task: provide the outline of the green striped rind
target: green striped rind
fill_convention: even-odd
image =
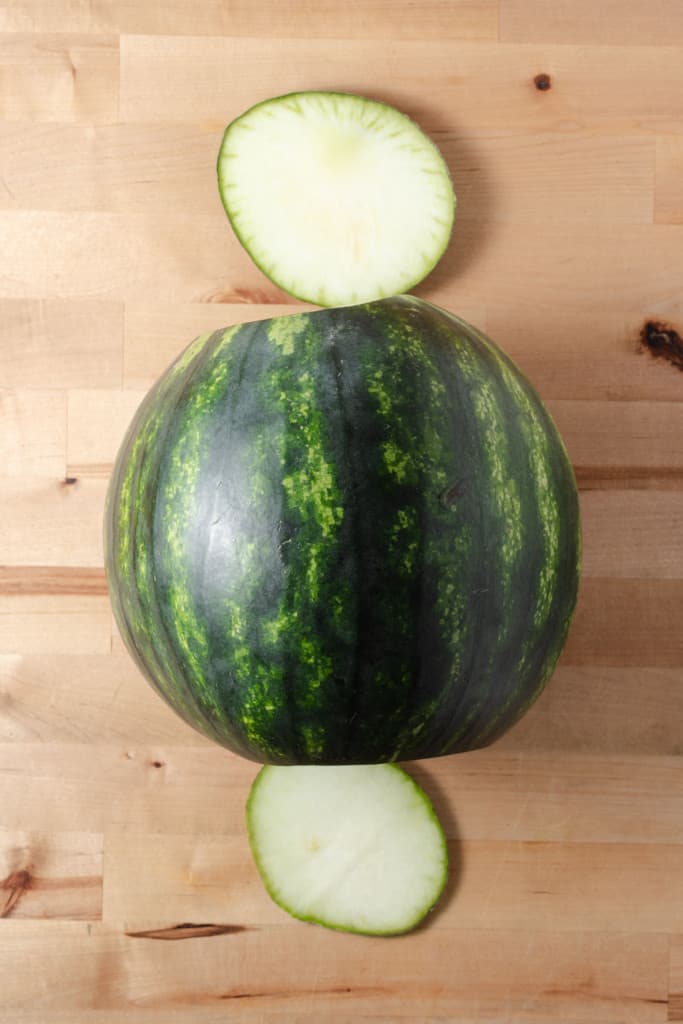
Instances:
[[[510,726],[538,695],[563,645],[576,596],[579,552],[578,507],[572,470],[556,430],[534,391],[500,350],[468,325],[421,301],[406,297],[245,325],[198,339],[143,402],[120,453],[109,495],[106,533],[108,570],[116,615],[124,639],[155,687],[188,722],[234,751],[264,762],[358,763],[430,756],[483,745]]]

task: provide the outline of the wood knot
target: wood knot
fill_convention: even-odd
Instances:
[[[4,918],[10,915],[12,911],[23,895],[31,886],[32,877],[29,871],[23,869],[12,872],[0,884],[0,889],[9,891],[9,895],[6,900],[4,905],[0,910],[0,918]]]
[[[124,933],[131,938],[140,938],[167,941],[174,941],[193,938],[202,938],[222,936],[241,932],[247,930],[247,926],[241,925],[227,925],[183,923],[167,927],[140,931],[129,931]]]
[[[31,875],[28,870],[22,869],[13,872],[5,879],[0,884],[0,888],[4,889],[29,888],[31,880]]]
[[[641,329],[639,338],[642,348],[649,352],[653,357],[665,359],[678,369],[683,371],[683,340],[676,329],[660,321],[647,320]]]
[[[552,85],[551,77],[545,73],[539,73],[534,78],[534,84],[536,89],[540,91],[547,91],[551,89]]]
[[[209,291],[200,296],[198,301],[211,304],[215,303],[222,304],[259,304],[263,305],[291,303],[291,299],[283,293],[272,290],[268,291],[260,288],[235,287],[237,288],[216,289]]]

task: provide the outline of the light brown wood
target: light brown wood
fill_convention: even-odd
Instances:
[[[6,935],[11,923],[11,940],[0,941],[0,969],[8,978],[3,994],[7,1009],[20,1009],[33,978],[31,969],[34,956],[42,965],[41,988],[33,988],[30,1012],[50,1010],[56,989],[68,992],[73,1011],[108,1010],[156,1011],[156,1020],[174,1010],[184,1020],[222,1019],[233,1012],[291,1011],[294,1002],[300,1019],[334,1019],[333,1014],[383,1015],[396,1020],[420,1020],[426,1014],[464,1024],[488,1012],[488,1019],[513,1019],[526,1024],[574,1013],[573,1019],[598,1024],[624,1021],[624,1001],[640,1024],[667,1020],[668,944],[666,935],[622,934],[595,932],[540,933],[529,930],[424,930],[394,942],[353,938],[342,944],[336,934],[288,923],[206,939],[169,942],[130,937],[101,923],[16,921],[0,925]],[[201,944],[201,958],[187,951],[194,941]]]
[[[57,300],[16,300],[0,298],[0,376],[5,387],[46,389],[120,387],[122,380],[123,334],[123,304],[90,301],[74,302]]]
[[[584,543],[582,572],[584,576],[615,576],[627,579],[683,579],[683,496],[680,491],[667,492],[654,490],[643,491],[603,490],[583,491],[581,498],[581,507]],[[619,530],[615,530],[614,523],[619,521]]]
[[[449,842],[451,874],[459,877],[452,899],[447,900],[429,927],[470,931],[481,928],[545,931],[632,931],[635,918],[641,932],[668,932],[676,929],[683,889],[683,852],[680,845],[652,844],[562,842],[557,839],[526,842],[515,836],[506,841],[472,840]],[[152,836],[124,833],[107,836],[103,920],[127,931],[145,929],[159,922],[158,908],[163,905],[165,918],[173,922],[191,920],[256,924],[261,926],[285,924],[288,916],[261,893],[261,885],[243,836],[199,840],[194,836]]]
[[[615,44],[678,46],[683,43],[683,10],[677,0],[629,0],[628,4],[619,0],[603,0],[599,6],[588,0],[559,0],[551,4],[541,0],[499,0],[500,14],[500,40],[507,42],[525,43],[531,41],[614,45]]]
[[[135,123],[98,125],[9,123],[0,130],[4,187],[0,195],[1,209],[96,210],[130,213],[177,210],[197,214],[223,214],[216,189],[206,189],[205,182],[215,176],[215,162],[222,135],[221,127],[191,123]],[[529,129],[523,133],[500,128],[470,132],[437,131],[440,148],[458,176],[459,218],[473,218],[473,200],[485,189],[491,202],[490,215],[496,220],[530,223],[557,222],[651,224],[656,150],[660,140],[653,136],[625,135],[620,138],[585,132],[562,133]],[[555,183],[561,175],[568,186],[559,205]],[[495,168],[504,174],[505,188],[499,186],[493,174]],[[45,189],[45,173],[49,173],[50,189]]]
[[[610,758],[606,761],[594,737],[585,737],[581,749],[572,750],[575,737],[569,736],[564,744],[552,736],[543,742],[544,749],[534,753],[527,729],[492,753],[467,754],[460,759],[459,776],[455,781],[448,761],[409,765],[411,771],[429,790],[451,840],[465,843],[475,840],[493,841],[639,844],[647,834],[647,844],[680,844],[682,799],[676,788],[678,750],[667,756],[641,754],[629,735],[619,744],[613,732]],[[162,835],[244,840],[244,794],[257,769],[252,764],[236,764],[222,751],[182,745],[183,736],[149,745],[132,742],[115,746],[124,712],[113,707],[114,727],[107,730],[108,739],[99,743],[97,765],[85,741],[55,742],[47,753],[38,742],[16,742],[10,733],[2,763],[4,773],[22,757],[25,762],[3,789],[3,816],[9,828],[20,829],[28,813],[42,813],[42,829],[62,832],[86,827],[95,832],[157,834],[163,819]],[[60,758],[62,775],[58,781],[48,775],[55,752]],[[648,912],[647,901],[632,893],[633,914]],[[192,798],[200,788],[207,794],[203,802]],[[654,732],[650,713],[649,736]],[[645,681],[657,681],[652,672]],[[638,771],[638,787],[632,780]]]
[[[163,6],[139,3],[135,0],[87,0],[61,8],[48,0],[14,0],[0,9],[0,30],[44,32],[119,32],[129,34],[164,34],[250,36],[265,40],[287,36],[394,39],[409,38],[498,39],[498,0],[427,0],[418,7],[411,4],[396,8],[391,0],[352,0],[341,6],[333,0],[320,0],[316,4],[274,3],[261,0],[233,0],[228,4],[215,0],[205,0],[198,6],[186,0],[168,0]]]
[[[599,752],[612,755],[679,755],[683,753],[679,723],[683,712],[683,692],[680,685],[680,667],[659,669],[616,666],[567,666],[563,663],[557,668],[553,686],[546,689],[535,707],[534,714],[524,718],[513,731],[499,741],[500,749],[519,749],[529,751],[570,751],[583,754]],[[648,823],[645,834],[652,834]]]
[[[2,488],[5,505],[0,536],[0,564],[42,566],[101,566],[103,562],[102,537],[102,519],[107,483],[104,479],[77,480],[56,475],[50,478],[39,477],[7,478],[3,483]]]
[[[426,128],[465,127],[564,131],[591,128],[607,133],[678,131],[681,123],[680,92],[683,74],[675,47],[644,46],[474,43],[414,38],[379,47],[373,38],[335,39],[277,38],[268,43],[268,60],[263,61],[263,42],[259,38],[125,35],[121,37],[120,117],[123,121],[186,122],[196,120],[197,109],[204,121],[216,119],[219,127],[257,99],[302,88],[339,88],[339,67],[343,63],[345,88],[384,96],[416,116]],[[535,88],[533,78],[544,71],[555,79],[555,86],[545,94]],[[225,67],[231,67],[231,89],[225,90]],[[252,87],[254,63],[259,63],[258,81]],[[166,90],[154,87],[163,78]]]
[[[12,594],[8,596],[0,596],[0,653],[16,653],[29,648],[38,653],[103,653],[109,650],[111,645],[109,605],[106,597],[80,596],[72,595]]]
[[[678,0],[428,0],[424,3],[243,0],[171,0],[164,4],[116,0],[8,0],[0,5],[0,757],[0,1019],[6,1024],[299,1024],[413,1021],[428,1024],[652,1024],[683,1019],[683,631],[683,374],[651,331],[683,332],[683,12]],[[459,202],[452,245],[417,293],[489,331],[535,384],[563,433],[579,482],[584,536],[583,582],[577,612],[560,666],[537,704],[508,734],[487,750],[407,766],[433,799],[448,836],[452,872],[444,901],[424,928],[393,941],[341,935],[290,920],[263,891],[248,850],[243,807],[257,767],[214,746],[179,720],[147,685],[116,631],[105,587],[101,527],[106,489],[117,447],[143,394],[189,340],[206,330],[304,308],[264,279],[232,236],[215,187],[215,155],[226,123],[253,102],[293,88],[329,88],[366,92],[399,105],[433,135],[449,163]]]
[[[552,306],[532,302],[532,282],[529,282],[529,307],[523,312],[511,314],[510,309],[495,303],[495,293],[486,305],[489,331],[510,354],[529,377],[546,400],[623,401],[677,401],[680,397],[680,381],[664,360],[654,358],[644,350],[641,338],[644,322],[668,316],[677,318],[681,312],[674,301],[661,309],[649,300],[637,310],[625,303],[622,311],[607,312],[591,303],[565,308],[564,301],[559,311]],[[611,298],[607,294],[603,305],[607,306]]]
[[[638,468],[646,474],[679,474],[683,466],[683,404],[672,402],[621,402],[615,401],[593,402],[551,400],[548,406],[565,440],[569,454],[579,471],[607,469],[613,468],[628,469]]]
[[[66,397],[64,392],[56,390],[0,390],[0,416],[4,429],[0,437],[0,460],[5,474],[16,477],[45,475],[58,477],[64,473],[66,445]]]
[[[669,987],[670,991],[669,1004],[669,1020],[675,1021],[683,1020],[683,933],[671,937],[670,948],[670,976]]]
[[[124,434],[145,392],[136,390],[69,390],[68,397],[67,476],[81,478],[91,476],[109,478],[113,462]]]
[[[59,31],[55,34],[9,33],[0,35],[0,67],[3,73],[3,89],[0,110],[3,121],[62,121],[107,122],[116,118],[118,106],[118,37],[114,35],[75,34],[66,36]]]
[[[683,223],[683,140],[676,136],[663,135],[657,139],[657,169],[655,200],[655,218],[658,223],[679,224]]]
[[[683,634],[676,629],[677,608],[683,597],[683,581],[626,579],[618,577],[584,578],[577,606],[574,625],[563,655],[564,663],[574,665],[665,667],[680,667],[683,656]]]

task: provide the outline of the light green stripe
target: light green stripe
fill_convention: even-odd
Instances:
[[[487,477],[486,495],[490,503],[490,509],[498,523],[496,534],[502,541],[496,551],[496,584],[501,593],[503,607],[507,607],[513,592],[514,579],[523,546],[521,513],[522,507],[518,481],[508,470],[513,461],[508,436],[509,427],[491,381],[482,376],[483,370],[481,360],[476,358],[469,344],[458,339],[458,364],[464,379],[471,388],[472,409],[478,424]],[[490,354],[500,370],[504,367],[497,353],[489,347]]]
[[[559,454],[538,406],[506,359],[495,350],[484,336],[477,332],[477,336],[498,361],[504,382],[518,409],[517,421],[524,440],[529,460],[536,511],[543,542],[543,559],[538,575],[531,629],[522,646],[521,653],[514,670],[508,696],[499,709],[499,717],[503,719],[511,704],[520,697],[515,683],[523,679],[548,620],[555,597],[558,582],[560,558],[561,514],[558,497],[551,476],[550,467]],[[533,704],[542,690],[556,662],[558,651],[554,644],[537,682],[519,711],[518,718]]]
[[[544,559],[540,570],[533,620],[536,630],[541,631],[550,612],[556,588],[559,568],[561,523],[558,496],[552,481],[549,468],[557,454],[552,448],[547,426],[540,418],[538,408],[513,372],[504,361],[500,361],[505,382],[519,409],[518,421],[526,443],[531,469],[535,499],[543,540]]]

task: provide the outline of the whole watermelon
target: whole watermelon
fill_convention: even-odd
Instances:
[[[302,313],[216,331],[196,339],[149,392],[128,431],[116,463],[107,501],[105,536],[108,578],[117,622],[126,645],[149,681],[179,715],[202,733],[246,758],[271,763],[372,763],[448,754],[487,745],[511,726],[539,695],[562,649],[577,594],[580,539],[576,484],[561,438],[535,391],[498,347],[460,319],[415,298],[402,296],[355,306]]]

